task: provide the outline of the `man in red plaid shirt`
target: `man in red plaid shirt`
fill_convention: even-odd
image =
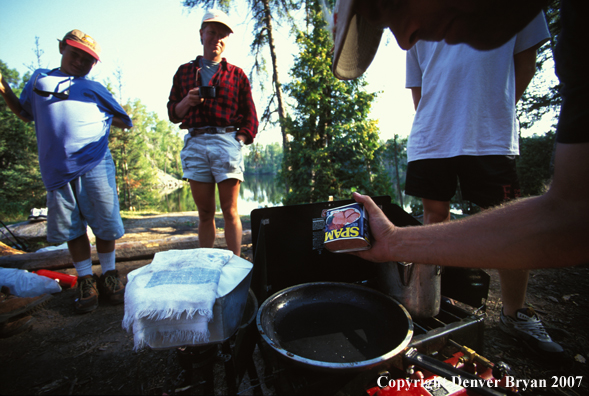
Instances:
[[[205,12],[200,31],[203,55],[188,63],[180,66],[174,77],[168,104],[169,119],[175,123],[181,123],[180,128],[188,130],[181,156],[184,174],[183,178],[189,180],[193,197],[199,213],[199,237],[200,247],[213,247],[216,233],[215,220],[215,185],[218,185],[220,202],[225,224],[225,236],[228,248],[240,257],[241,250],[242,226],[237,209],[237,200],[244,169],[242,151],[243,145],[253,143],[258,127],[258,121],[249,81],[242,69],[228,63],[222,56],[229,34],[233,33],[226,15],[217,9]]]

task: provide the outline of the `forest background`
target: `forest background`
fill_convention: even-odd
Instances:
[[[250,48],[254,61],[250,73],[251,85],[272,83],[266,89],[265,107],[258,109],[262,127],[269,125],[280,128],[282,142],[250,145],[245,153],[246,174],[273,174],[284,193],[283,205],[323,201],[332,196],[336,199],[348,199],[352,190],[374,195],[388,194],[402,207],[406,164],[406,137],[397,135],[385,141],[379,138],[379,120],[371,119],[371,109],[380,92],[368,92],[365,77],[346,83],[335,79],[331,72],[331,38],[325,27],[323,11],[317,1],[248,0],[249,13],[254,29]],[[138,98],[122,103],[136,126],[128,130],[111,128],[110,147],[117,169],[117,182],[122,209],[147,210],[161,200],[161,191],[170,183],[164,174],[180,180],[182,173],[180,158],[184,132],[146,107]],[[4,102],[0,102],[0,219],[6,220],[27,218],[30,208],[45,206],[45,191],[39,173],[34,125],[23,123],[11,113]],[[518,105],[517,114],[521,131],[526,131],[548,115],[554,120],[560,105],[557,81],[546,76],[545,72],[553,68],[552,52],[560,31],[558,12],[560,0],[554,0],[545,11],[553,38],[538,51],[537,75]],[[517,165],[524,196],[541,194],[550,182],[555,125],[553,121],[539,134],[520,138],[520,155]],[[286,61],[277,56],[274,39],[276,24],[288,27],[299,51],[287,79],[282,83],[278,75],[279,63]],[[30,77],[31,71],[45,65],[38,37],[32,45],[34,56],[27,68],[31,70],[23,75],[0,60],[0,70],[18,95]],[[229,12],[237,6],[230,1],[184,0],[186,10],[219,7]],[[119,68],[112,77],[102,81],[114,95],[122,101],[125,82],[123,71]],[[465,214],[478,210],[467,202],[462,202],[459,193],[452,205]],[[414,214],[419,214],[420,204],[410,207]]]

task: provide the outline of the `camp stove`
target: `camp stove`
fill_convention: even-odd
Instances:
[[[495,395],[508,394],[510,390],[497,387],[502,385],[501,379],[506,375],[503,365],[495,365],[483,358],[484,313],[490,278],[483,270],[468,270],[446,268],[442,271],[440,309],[436,316],[414,319],[412,323],[413,334],[410,342],[399,355],[376,366],[360,370],[324,370],[304,365],[279,353],[273,342],[258,342],[266,367],[264,377],[274,385],[277,394],[362,394],[383,396],[390,395],[461,395],[476,394]],[[251,212],[254,263],[252,288],[260,304],[282,290],[303,284],[321,282],[338,282],[378,289],[379,265],[348,254],[334,254],[322,248],[324,220],[321,215],[326,209],[351,203],[353,201],[340,201],[260,209]],[[375,197],[374,201],[397,227],[420,225],[418,221],[390,201],[390,197]],[[409,389],[398,384],[417,384]]]
[[[435,360],[430,371],[424,368],[429,366],[429,362],[424,362],[427,358],[416,361],[415,365],[409,367],[404,378],[392,378],[389,372],[380,373],[376,386],[367,389],[365,393],[370,396],[411,396],[446,395],[450,396],[467,395],[487,395],[492,396],[516,394],[517,390],[511,386],[507,376],[508,368],[505,364],[494,365],[472,351],[456,352],[441,365]],[[410,350],[407,354],[411,361],[414,357],[414,351]]]
[[[456,305],[448,299],[443,299],[441,305],[439,314],[435,317],[414,322],[414,335],[405,352],[399,358],[380,367],[358,372],[328,372],[306,368],[281,358],[265,343],[259,343],[267,368],[273,368],[263,376],[272,379],[278,395],[360,395],[367,394],[372,396],[409,395],[499,395],[510,394],[505,389],[497,390],[497,386],[503,386],[508,367],[501,363],[494,364],[481,356],[484,330],[484,319],[482,315],[474,314]],[[402,393],[411,391],[417,393]]]

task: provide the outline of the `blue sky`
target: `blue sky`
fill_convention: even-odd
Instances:
[[[156,112],[161,119],[167,119],[165,106],[174,74],[179,66],[203,52],[198,33],[204,10],[196,9],[189,11],[182,6],[180,0],[155,0],[149,1],[127,0],[76,1],[64,0],[0,0],[0,11],[2,18],[0,25],[0,59],[23,75],[28,69],[27,65],[36,64],[35,37],[39,37],[42,54],[42,67],[59,67],[60,58],[57,39],[61,39],[68,30],[79,29],[92,36],[102,47],[101,61],[91,72],[91,78],[104,83],[108,79],[115,83],[114,73],[119,67],[123,77],[122,101],[138,99],[151,111]],[[387,33],[375,60],[366,74],[370,91],[384,91],[375,103],[371,118],[380,120],[381,138],[385,140],[397,134],[405,137],[409,132],[414,113],[409,90],[404,89],[404,75],[405,71],[404,52],[398,47],[391,34]],[[236,27],[224,54],[229,62],[241,67],[249,74],[254,60],[249,55],[252,26],[246,9],[231,10],[230,16]],[[279,77],[283,83],[289,79],[288,73],[298,49],[286,29],[279,29],[277,43],[281,68]],[[252,81],[258,114],[263,111],[269,91],[260,92],[258,81]],[[256,141],[265,143],[282,141],[278,129],[261,131]]]

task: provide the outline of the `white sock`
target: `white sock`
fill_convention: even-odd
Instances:
[[[116,255],[115,257],[115,251],[113,250],[112,252],[106,253],[102,253],[98,252],[98,255],[102,270],[103,275],[104,274],[109,271],[114,270],[116,269],[115,264]]]
[[[75,267],[79,277],[85,276],[93,274],[92,269],[92,260],[93,259],[89,258],[80,262],[74,262],[74,267]]]

